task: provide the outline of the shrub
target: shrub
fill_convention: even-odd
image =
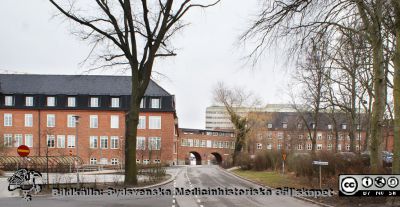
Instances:
[[[237,157],[237,165],[243,170],[249,170],[253,168],[253,161],[248,154],[249,153],[244,152],[241,152]]]

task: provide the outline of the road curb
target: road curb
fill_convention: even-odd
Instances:
[[[274,188],[270,187],[258,182],[243,177],[235,174],[221,167],[217,168],[219,169],[227,174],[228,174],[237,178],[240,179],[244,180],[249,182],[263,187],[272,190],[276,188]],[[309,202],[323,207],[336,207],[331,205],[330,205],[315,201],[304,197],[298,196],[291,196],[297,199]]]

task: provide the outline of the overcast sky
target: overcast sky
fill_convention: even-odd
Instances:
[[[212,89],[218,81],[223,81],[230,85],[236,85],[253,91],[261,97],[265,103],[284,103],[288,100],[286,91],[290,68],[282,66],[285,59],[276,48],[269,50],[256,67],[246,64],[243,58],[248,50],[238,46],[238,38],[245,30],[259,7],[259,0],[222,0],[218,6],[204,10],[193,10],[186,16],[185,21],[191,23],[173,41],[175,47],[179,48],[177,56],[157,64],[155,70],[167,76],[163,77],[156,77],[157,82],[172,94],[176,94],[177,106],[180,127],[193,128],[205,128],[205,109],[213,103],[212,96]],[[87,69],[79,65],[89,53],[89,47],[87,43],[80,40],[70,32],[68,23],[63,21],[59,18],[52,18],[56,11],[46,0],[3,0],[0,9],[0,24],[2,28],[0,35],[0,71],[47,74],[80,74]],[[95,71],[90,74],[115,74],[115,71]]]

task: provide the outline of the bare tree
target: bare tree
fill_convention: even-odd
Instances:
[[[153,66],[157,58],[172,56],[176,55],[170,41],[176,32],[183,28],[186,25],[181,21],[183,16],[192,8],[198,7],[205,8],[214,5],[219,1],[206,5],[193,3],[189,0],[182,1],[175,4],[173,0],[167,0],[153,1],[150,3],[145,0],[116,0],[112,1],[104,0],[97,0],[93,2],[81,1],[65,1],[49,0],[52,5],[63,15],[81,28],[79,34],[82,39],[90,41],[94,45],[93,50],[100,47],[103,49],[97,57],[97,62],[101,64],[100,68],[116,67],[130,70],[131,74],[131,97],[126,122],[125,154],[130,156],[125,156],[125,184],[137,184],[136,151],[136,139],[139,111],[139,106],[142,98],[149,83],[152,72]]]
[[[250,127],[247,115],[244,115],[238,112],[238,109],[243,109],[243,107],[248,108],[244,110],[254,110],[261,105],[260,100],[251,92],[246,91],[241,88],[230,88],[226,86],[220,81],[215,88],[213,93],[215,102],[223,105],[225,108],[235,129],[236,133],[236,137],[235,146],[233,157],[233,165],[235,165],[237,160],[236,160],[238,155],[242,150],[245,144],[247,136],[250,131]]]
[[[242,37],[243,40],[253,39],[257,39],[258,43],[250,56],[257,58],[269,46],[277,40],[284,38],[290,42],[292,52],[302,48],[317,35],[329,31],[334,32],[340,30],[348,30],[363,35],[371,46],[372,50],[373,89],[374,93],[374,97],[372,105],[370,137],[371,165],[372,172],[378,172],[381,168],[381,160],[380,151],[382,140],[382,123],[386,105],[386,79],[385,74],[383,38],[382,32],[383,12],[389,2],[384,0],[350,0],[338,1],[334,0],[320,1],[285,0],[281,1],[271,1],[266,2],[256,21],[251,25],[249,29]],[[345,24],[349,18],[362,22],[362,29],[352,27]]]

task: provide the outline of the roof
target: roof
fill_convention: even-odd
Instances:
[[[73,95],[78,94],[105,95],[131,95],[131,83],[130,76],[113,76],[91,75],[53,75],[31,74],[0,74],[0,92],[6,94],[46,94],[50,95],[61,94]],[[151,79],[145,93],[145,96],[172,96],[169,93],[152,80]]]

